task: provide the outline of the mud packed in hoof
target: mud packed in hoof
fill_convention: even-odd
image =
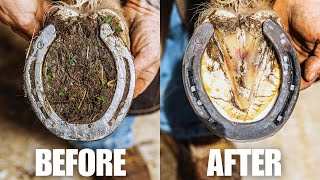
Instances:
[[[113,56],[99,36],[99,28],[102,23],[109,23],[116,34],[122,31],[115,19],[111,15],[106,17],[99,16],[98,14],[93,13],[88,15],[72,17],[67,19],[63,19],[59,16],[51,15],[46,19],[46,24],[53,24],[56,29],[56,39],[51,45],[45,58],[43,66],[44,87],[44,91],[49,102],[54,111],[66,122],[74,124],[85,124],[94,122],[100,119],[106,111],[111,103],[116,87],[117,71]]]

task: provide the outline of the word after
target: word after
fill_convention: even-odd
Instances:
[[[78,171],[81,176],[85,176],[87,177],[95,175],[96,176],[126,176],[126,171],[121,169],[123,164],[124,166],[126,161],[120,157],[125,154],[125,149],[116,149],[112,152],[111,150],[105,149],[98,149],[94,151],[90,149],[83,149],[79,151],[78,149],[53,149],[52,151],[48,149],[36,149],[36,176],[73,176],[74,172],[74,166],[78,165]]]
[[[274,149],[225,149],[223,157],[220,149],[211,149],[210,152],[207,171],[207,176],[232,176],[232,170],[236,163],[239,163],[240,169],[240,176],[248,176],[249,172],[248,163],[250,163],[251,171],[251,176],[281,176],[281,162],[280,164],[281,156],[281,151]],[[236,156],[240,157],[238,158],[241,162],[236,162]],[[224,162],[222,159],[224,158]]]

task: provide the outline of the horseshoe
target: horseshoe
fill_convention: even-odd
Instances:
[[[31,54],[28,58],[25,65],[24,76],[25,88],[26,94],[31,105],[39,120],[43,123],[46,128],[59,137],[68,140],[72,140],[91,141],[101,139],[111,134],[120,124],[125,117],[130,107],[133,96],[135,84],[135,74],[133,60],[132,56],[125,44],[120,37],[114,35],[113,31],[109,24],[101,24],[100,31],[100,37],[113,56],[115,61],[117,73],[117,83],[115,93],[110,105],[101,118],[93,123],[87,124],[72,124],[62,120],[57,114],[51,106],[45,95],[43,85],[42,78],[43,64],[47,53],[50,46],[54,41],[56,37],[56,31],[54,25],[48,25],[40,34],[31,48]]]
[[[204,89],[202,82],[200,71],[200,65],[202,56],[211,37],[213,36],[215,27],[210,22],[205,22],[196,29],[190,41],[185,54],[183,62],[183,81],[185,90],[190,103],[193,109],[200,119],[210,131],[219,136],[232,141],[241,142],[257,141],[269,137],[273,135],[281,129],[291,115],[297,101],[299,95],[300,83],[300,77],[301,75],[299,62],[294,48],[282,27],[273,20],[272,19],[268,19],[263,22],[262,27],[261,27],[266,40],[270,42],[276,53],[278,61],[281,67],[282,78],[281,79],[280,92],[275,104],[272,109],[264,119],[255,122],[249,123],[234,122],[227,119],[220,114],[211,102]]]

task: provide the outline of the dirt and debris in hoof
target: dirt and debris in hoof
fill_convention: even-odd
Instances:
[[[62,20],[57,16],[52,15],[47,19],[46,24],[53,24],[57,32],[57,37],[50,47],[46,56],[43,67],[44,89],[46,97],[54,111],[66,122],[76,124],[85,124],[92,123],[100,119],[111,104],[116,87],[116,82],[117,72],[115,63],[112,55],[99,36],[99,26],[103,23],[110,23],[116,33],[121,31],[118,26],[116,21],[111,17],[101,17],[96,14],[69,18],[68,20]]]

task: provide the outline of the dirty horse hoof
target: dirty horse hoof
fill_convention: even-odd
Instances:
[[[26,62],[24,75],[26,93],[33,109],[40,120],[50,131],[59,137],[69,140],[77,140],[88,141],[97,140],[105,137],[112,133],[120,124],[126,115],[132,101],[135,84],[135,75],[134,71],[133,58],[128,49],[129,45],[128,30],[126,24],[123,19],[113,11],[108,9],[100,10],[87,14],[80,14],[75,11],[65,8],[61,8],[49,16],[46,21],[46,26],[44,29],[31,45],[29,55]]]

